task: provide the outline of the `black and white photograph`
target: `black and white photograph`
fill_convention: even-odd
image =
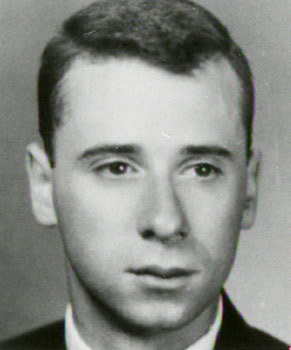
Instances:
[[[0,282],[0,349],[43,350],[289,350],[291,341],[291,4],[288,0],[0,0]]]

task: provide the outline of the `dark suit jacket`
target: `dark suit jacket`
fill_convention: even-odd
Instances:
[[[223,319],[221,328],[215,346],[215,350],[228,350],[232,349],[247,350],[286,350],[290,348],[287,345],[261,331],[249,326],[244,320],[232,304],[225,293],[223,296]],[[64,327],[64,321],[60,321],[58,322],[18,337],[0,344],[0,349],[3,350],[15,349],[20,350],[57,350],[61,349],[65,350]]]

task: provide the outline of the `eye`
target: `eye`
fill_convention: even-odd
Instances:
[[[206,178],[217,174],[221,174],[221,170],[216,167],[210,164],[206,163],[202,163],[194,166],[194,170],[196,175],[200,177]]]
[[[122,175],[128,172],[128,168],[129,168],[128,164],[127,164],[123,162],[115,162],[113,163],[108,165],[108,169],[110,172],[111,173],[115,175]]]
[[[95,168],[95,173],[105,176],[123,176],[131,174],[136,172],[136,169],[127,163],[126,162],[118,161],[114,161],[116,162],[106,163],[108,164],[103,164]]]
[[[184,175],[192,177],[193,175],[197,177],[205,180],[214,178],[222,174],[222,170],[219,168],[209,163],[204,162],[202,163],[197,163],[188,165],[186,169],[182,170]]]

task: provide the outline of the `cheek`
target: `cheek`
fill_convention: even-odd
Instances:
[[[55,200],[60,229],[67,250],[70,255],[79,256],[80,259],[92,259],[89,257],[99,260],[99,256],[105,259],[105,255],[113,259],[122,252],[122,246],[128,246],[129,240],[134,238],[136,234],[136,211],[138,207],[139,197],[137,191],[130,188],[120,187],[99,186],[94,179],[85,179],[77,176],[66,183],[59,181],[59,186],[56,192]]]
[[[185,199],[187,216],[194,244],[202,251],[204,251],[205,258],[213,263],[219,263],[217,264],[232,262],[235,252],[241,224],[242,214],[243,197],[240,193],[244,193],[244,188],[242,184],[235,181],[232,183],[214,190],[209,188],[204,190],[194,191],[188,190],[184,197]]]

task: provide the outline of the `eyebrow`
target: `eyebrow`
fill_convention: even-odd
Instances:
[[[102,145],[94,147],[91,148],[83,152],[78,158],[79,160],[88,159],[89,159],[96,156],[109,153],[119,155],[132,155],[136,154],[137,155],[141,153],[141,149],[139,146],[135,145],[127,144],[129,145],[119,145],[115,144],[117,145]]]
[[[101,145],[93,147],[83,152],[78,158],[80,160],[88,160],[91,158],[104,154],[129,155],[140,155],[142,152],[141,147],[137,145],[131,144],[122,145],[118,144],[114,145]],[[221,157],[232,160],[234,155],[228,150],[222,147],[216,146],[201,146],[189,145],[182,148],[181,154],[185,156],[200,156],[204,155]]]
[[[218,146],[211,146],[213,145],[205,146],[198,146],[190,145],[183,148],[181,153],[184,155],[201,156],[201,155],[214,156],[225,158],[231,160],[233,159],[233,155],[228,149]]]

